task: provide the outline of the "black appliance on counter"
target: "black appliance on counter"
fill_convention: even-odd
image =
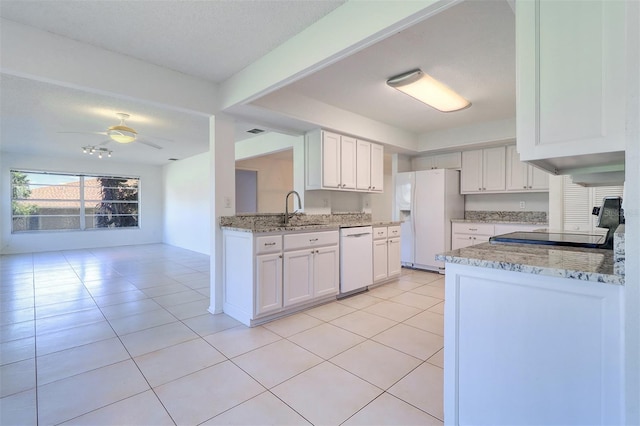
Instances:
[[[495,236],[490,238],[490,243],[517,243],[562,246],[589,248],[609,249],[613,249],[613,239],[614,233],[618,226],[625,223],[621,197],[604,197],[602,207],[593,207],[592,214],[598,216],[597,227],[607,229],[607,235],[593,235],[577,233],[551,232],[516,232]]]

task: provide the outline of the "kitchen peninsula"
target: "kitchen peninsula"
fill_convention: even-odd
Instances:
[[[388,252],[398,250],[394,256],[385,252],[384,267],[385,277],[380,279],[378,270],[374,268],[370,257],[360,256],[355,261],[365,272],[368,285],[377,285],[400,274],[399,232],[399,222],[372,222],[371,213],[335,213],[317,215],[293,214],[285,223],[283,214],[250,214],[220,217],[220,225],[223,231],[223,311],[248,326],[254,326],[320,304],[335,300],[341,290],[341,273],[345,266],[339,230],[346,228],[367,227],[369,235],[369,255],[375,253],[374,244],[380,245],[381,239],[372,242],[372,228],[384,234],[384,242]],[[395,237],[387,239],[387,231]]]
[[[445,419],[451,424],[623,424],[623,372],[624,276],[615,274],[614,250],[593,249],[506,243],[484,243],[438,255],[438,259],[446,262],[445,351]]]

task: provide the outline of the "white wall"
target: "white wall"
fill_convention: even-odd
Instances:
[[[370,203],[372,218],[373,221],[390,221],[393,217],[394,191],[394,185],[392,173],[392,155],[386,154],[384,157],[384,192],[381,194],[370,194]]]
[[[267,155],[244,160],[236,161],[236,168],[239,169],[257,171],[257,193],[258,213],[284,213],[285,209],[285,200],[286,194],[294,188],[293,169],[293,150],[290,148],[291,155],[284,159],[282,154],[275,156]],[[291,212],[293,207],[293,197],[290,197],[289,208]]]
[[[465,195],[465,211],[544,211],[548,213],[549,209],[549,195],[546,191],[541,193],[526,193],[504,194],[489,194]],[[525,209],[520,208],[520,202],[525,201]]]
[[[139,244],[158,243],[162,242],[163,225],[162,180],[162,169],[158,166],[143,165],[128,163],[120,163],[106,159],[90,159],[84,160],[44,157],[33,155],[23,155],[1,152],[0,171],[2,175],[2,184],[0,190],[1,207],[0,240],[0,253],[4,254],[78,249]],[[129,176],[140,178],[140,229],[119,229],[76,231],[48,231],[11,234],[11,191],[9,174],[11,169],[39,171],[81,173]]]
[[[209,154],[208,152],[165,165],[162,169],[162,179],[164,191],[164,201],[163,242],[172,245],[205,254],[210,254],[211,238],[210,213],[210,175]]]

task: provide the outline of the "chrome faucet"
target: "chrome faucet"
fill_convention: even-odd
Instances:
[[[301,200],[299,195],[296,191],[292,190],[293,191],[288,192],[285,199],[285,209],[284,224],[287,225],[289,220],[288,201],[290,195],[293,194],[297,196],[298,202],[298,209],[302,208],[301,204]],[[295,204],[295,199],[294,202]]]

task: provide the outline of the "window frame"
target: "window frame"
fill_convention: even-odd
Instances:
[[[123,231],[128,230],[139,230],[141,227],[141,192],[142,180],[140,176],[115,174],[72,172],[61,172],[10,168],[8,181],[10,189],[11,212],[10,216],[11,224],[11,234],[20,234],[58,232],[112,231],[117,230]],[[13,206],[13,201],[28,201],[28,199],[14,199],[14,194],[13,173],[34,174],[58,176],[62,177],[66,176],[78,178],[79,192],[79,198],[73,202],[79,202],[79,227],[70,229],[38,229],[14,230],[14,219],[17,217],[47,217],[47,215],[14,215]],[[85,195],[86,189],[85,182],[85,178],[94,179],[104,178],[109,179],[118,179],[135,180],[137,183],[136,187],[137,193],[136,201],[131,203],[135,203],[137,207],[136,211],[137,224],[134,226],[106,227],[97,227],[95,226],[87,228],[86,223],[87,210],[94,209],[90,206],[86,206],[87,201]],[[69,201],[62,199],[36,199],[39,201]],[[64,215],[71,217],[78,217],[75,215]],[[119,201],[117,200],[107,200],[110,201]]]

